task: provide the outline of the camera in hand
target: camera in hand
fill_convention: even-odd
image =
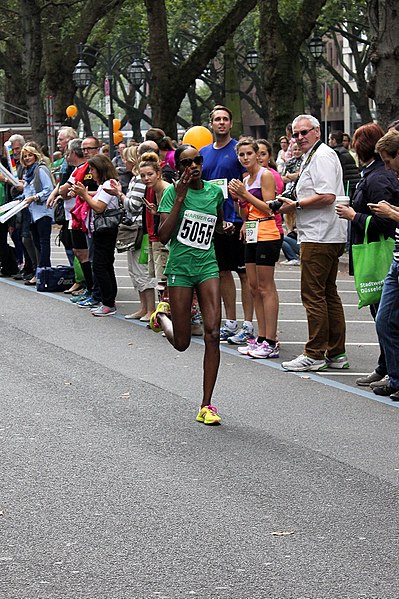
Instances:
[[[273,214],[276,214],[283,204],[283,201],[281,200],[276,200],[268,202],[268,205]]]
[[[281,207],[283,206],[284,202],[281,200],[276,199],[276,200],[268,202],[268,205],[273,214],[276,214]],[[296,200],[296,194],[294,189],[290,190],[287,190],[280,194],[281,196],[294,201]]]

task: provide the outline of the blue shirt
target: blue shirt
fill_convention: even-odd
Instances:
[[[239,161],[235,152],[236,140],[232,139],[227,145],[219,149],[215,149],[212,144],[206,146],[201,149],[200,153],[204,158],[202,173],[202,178],[208,181],[216,179],[227,179],[228,182],[233,179],[237,179],[241,180],[244,170]],[[235,222],[243,222],[234,209],[234,202],[229,194],[223,205],[224,221]]]
[[[49,216],[53,219],[55,209],[46,207],[46,203],[54,187],[52,180],[44,169],[40,169],[40,179],[42,189],[38,192],[36,192],[33,179],[30,183],[24,182],[24,191],[23,193],[24,197],[39,196],[39,202],[33,202],[29,205],[29,209],[33,223],[45,216]],[[40,168],[40,166],[36,167]]]

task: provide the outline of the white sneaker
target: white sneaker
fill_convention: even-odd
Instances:
[[[280,263],[283,265],[298,266],[300,265],[300,260],[298,259],[293,259],[291,260],[286,260]]]
[[[328,368],[337,369],[348,369],[349,367],[349,363],[346,354],[341,354],[330,358],[326,357],[326,361]]]
[[[319,371],[324,370],[328,367],[325,360],[316,360],[302,354],[293,360],[281,363],[282,368],[288,371],[300,372],[311,371]]]
[[[246,345],[251,339],[255,339],[254,334],[254,330],[252,325],[250,326],[243,324],[242,329],[238,330],[236,334],[227,338],[227,343],[234,345]]]
[[[220,341],[227,341],[229,337],[231,337],[235,335],[238,331],[238,324],[234,329],[230,329],[225,323],[220,329]]]

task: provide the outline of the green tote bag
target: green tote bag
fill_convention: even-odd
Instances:
[[[389,270],[393,258],[394,240],[391,238],[385,239],[382,234],[379,241],[368,243],[368,229],[371,218],[369,215],[366,222],[364,240],[362,244],[356,244],[352,246],[352,252],[354,276],[356,289],[359,298],[358,305],[359,309],[365,306],[379,303],[381,297],[384,280]]]
[[[149,239],[149,235],[144,233],[141,245],[139,257],[138,262],[140,264],[147,264],[148,262]]]

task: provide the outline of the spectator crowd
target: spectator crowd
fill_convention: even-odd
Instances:
[[[145,321],[155,332],[162,331],[179,352],[187,348],[191,335],[205,335],[204,399],[196,420],[205,424],[218,424],[221,418],[210,401],[219,363],[219,341],[236,346],[239,354],[256,359],[279,358],[278,317],[280,303],[273,275],[282,252],[285,259],[279,264],[300,267],[302,302],[307,314],[308,336],[302,355],[281,364],[284,370],[299,372],[350,368],[345,346],[346,332],[344,312],[336,284],[339,259],[345,251],[349,253],[350,271],[353,275],[352,246],[363,243],[366,227],[370,243],[389,238],[395,240],[392,261],[379,301],[370,305],[380,344],[380,355],[374,372],[357,380],[358,385],[371,387],[374,393],[399,401],[399,286],[399,133],[394,126],[386,133],[377,123],[367,123],[356,130],[352,140],[343,131],[331,131],[326,144],[321,141],[320,122],[310,114],[298,115],[279,139],[280,149],[275,159],[270,141],[248,137],[232,138],[233,115],[228,107],[216,105],[209,116],[214,142],[201,148],[174,143],[159,127],[147,130],[145,142],[120,143],[112,161],[106,146],[92,135],[81,139],[70,126],[60,127],[57,140],[58,152],[51,163],[43,148],[15,133],[8,141],[9,159],[2,158],[3,167],[14,172],[18,185],[0,173],[0,211],[5,216],[9,202],[21,201],[21,210],[0,225],[0,252],[1,274],[36,286],[38,269],[51,268],[50,238],[55,224],[69,264],[74,268],[75,282],[66,292],[75,306],[86,309],[96,318],[116,314],[117,283],[114,267],[115,253],[125,253],[130,280],[140,299],[139,309],[124,318]],[[243,322],[237,320],[237,295],[234,272],[240,281]],[[221,298],[224,310],[223,322],[219,308]]]

